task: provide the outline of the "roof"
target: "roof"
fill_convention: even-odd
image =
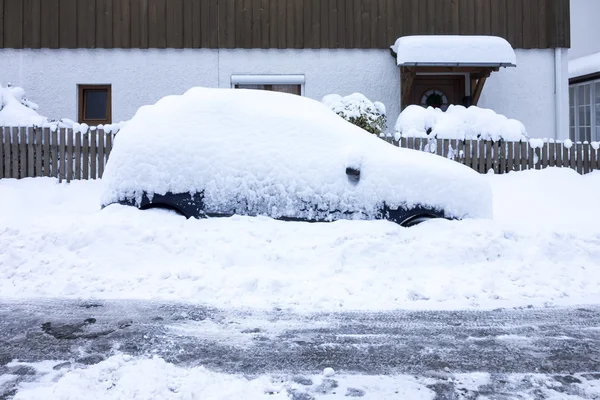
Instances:
[[[0,48],[48,48],[52,49],[99,48],[262,48],[294,49],[345,48],[386,49],[400,36],[431,34],[444,35],[492,35],[504,37],[514,48],[531,49],[570,48],[569,0],[502,1],[496,0],[224,0],[0,0]]]
[[[600,73],[600,52],[578,58],[569,61],[568,70],[569,79],[582,78],[589,76],[594,76]]]
[[[427,36],[407,36],[399,38],[391,48],[396,54],[398,66],[466,66],[483,67],[516,66],[516,56],[512,47],[505,39],[493,36],[451,35],[431,35]]]

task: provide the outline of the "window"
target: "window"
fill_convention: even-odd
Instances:
[[[111,93],[111,85],[78,85],[78,104],[78,118],[80,123],[84,123],[91,125],[110,124],[112,120]]]
[[[235,88],[261,90],[274,91],[302,95],[304,94],[304,85],[305,79],[304,75],[232,75],[231,80],[231,86]]]
[[[569,114],[570,136],[571,140],[583,142],[586,141],[600,141],[600,80],[575,84],[571,85],[569,89]]]

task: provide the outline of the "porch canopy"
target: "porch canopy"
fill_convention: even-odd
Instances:
[[[491,36],[449,35],[423,35],[421,36],[408,36],[400,37],[391,48],[392,53],[396,59],[397,64],[401,69],[402,91],[402,105],[407,104],[407,100],[410,96],[414,76],[419,73],[439,74],[464,73],[470,75],[471,82],[471,104],[476,105],[486,80],[493,71],[498,71],[500,67],[516,67],[516,55],[511,45],[504,38]]]

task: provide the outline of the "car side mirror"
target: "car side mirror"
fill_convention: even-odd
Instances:
[[[360,169],[351,167],[347,167],[346,170],[346,176],[347,174],[349,180],[353,182],[358,182],[360,179]]]

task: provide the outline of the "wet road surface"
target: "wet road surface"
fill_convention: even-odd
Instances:
[[[403,374],[439,378],[439,383],[434,388],[439,398],[465,398],[447,381],[449,375],[488,371],[493,377],[487,396],[511,391],[502,385],[507,374],[541,374],[552,376],[561,382],[561,393],[567,393],[570,386],[583,379],[598,380],[600,368],[600,307],[499,309],[492,311],[431,311],[347,312],[300,314],[284,310],[260,311],[214,309],[197,305],[134,301],[77,301],[33,300],[28,302],[0,302],[0,383],[2,374],[18,375],[6,365],[11,361],[34,362],[45,360],[64,360],[65,364],[92,365],[118,353],[140,356],[157,355],[172,363],[187,367],[203,365],[215,371],[248,374],[286,374],[301,376],[320,373],[326,366],[347,374],[384,375]],[[13,396],[17,382],[0,384],[0,399]],[[518,390],[528,390],[526,385]],[[26,370],[19,376],[27,376]]]

